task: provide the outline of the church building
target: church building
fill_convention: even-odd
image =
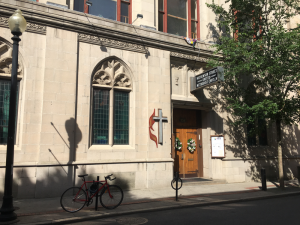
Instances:
[[[260,168],[265,167],[269,170],[268,177],[277,177],[277,165],[274,129],[270,127],[256,137],[247,137],[247,127],[243,130],[236,130],[229,125],[231,116],[222,110],[218,83],[204,88],[194,88],[200,75],[208,74],[214,71],[221,74],[221,70],[207,67],[207,61],[213,54],[212,44],[216,42],[221,31],[216,23],[216,15],[205,5],[212,0],[37,0],[0,0],[0,195],[3,195],[9,108],[11,68],[12,60],[12,35],[8,26],[8,19],[17,9],[21,10],[27,22],[27,30],[22,34],[19,49],[18,85],[14,161],[14,196],[21,198],[36,198],[60,196],[66,188],[79,184],[81,180],[78,175],[89,174],[88,179],[95,180],[98,175],[103,180],[104,175],[113,174],[117,177],[116,182],[126,189],[140,189],[169,187],[175,172],[179,172],[183,179],[198,178],[218,179],[229,183],[259,180]],[[300,133],[298,128],[286,127],[283,133],[283,140],[290,140],[288,148],[284,148],[284,158],[285,174],[287,178],[293,179],[299,159],[298,140]]]

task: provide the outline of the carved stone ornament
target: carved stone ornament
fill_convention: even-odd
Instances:
[[[185,59],[197,61],[202,62],[206,62],[209,60],[206,58],[200,57],[189,55],[184,54],[175,52],[171,52],[170,54],[171,56]]]
[[[132,51],[140,52],[144,53],[148,51],[144,46],[130,43],[126,42],[109,39],[96,36],[84,34],[78,34],[79,41],[88,43],[101,44],[99,45],[110,47],[124,49]]]
[[[130,88],[132,87],[130,77],[127,70],[119,61],[115,60],[109,60],[107,61],[106,61],[101,64],[101,68],[96,71],[93,77],[93,79],[92,84],[101,85],[112,86],[126,88]]]
[[[26,32],[29,32],[42,34],[46,34],[46,26],[41,25],[33,23],[27,22]],[[8,19],[10,18],[4,17],[0,17],[0,26],[8,28]]]
[[[0,73],[5,74],[10,76],[11,75],[12,65],[12,48],[11,48],[6,44],[5,43],[0,41]],[[22,75],[22,67],[19,63],[18,66],[18,75]]]
[[[101,69],[96,72],[93,78],[93,82],[91,83],[95,84],[106,85],[110,85],[112,83],[112,79],[109,74],[105,71],[104,66],[103,64],[101,68]]]
[[[196,68],[188,67],[188,71],[194,72],[195,73],[199,73],[201,70],[201,68]]]
[[[184,67],[184,65],[179,65],[171,63],[171,68],[173,69],[182,70]]]

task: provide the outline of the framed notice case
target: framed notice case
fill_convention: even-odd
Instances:
[[[225,140],[223,135],[211,135],[210,140],[211,138],[211,157],[214,158],[225,158]]]

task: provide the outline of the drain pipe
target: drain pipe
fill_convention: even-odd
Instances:
[[[78,82],[79,64],[79,35],[77,35],[77,54],[76,71],[76,75],[75,92],[75,104],[74,121],[74,139],[73,137],[74,144],[73,142],[74,149],[70,149],[70,160],[71,162],[75,162],[76,160],[76,154],[77,146],[76,142],[77,126],[78,128],[77,121],[77,115],[78,97]],[[76,165],[74,167],[72,164],[73,174],[73,186],[75,186],[75,183]]]

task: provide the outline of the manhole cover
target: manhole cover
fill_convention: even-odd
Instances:
[[[203,201],[205,200],[202,198],[194,198],[194,200]]]
[[[119,223],[119,224],[126,225],[135,225],[144,224],[148,222],[148,219],[140,217],[128,217],[124,218],[120,218],[115,221]]]

